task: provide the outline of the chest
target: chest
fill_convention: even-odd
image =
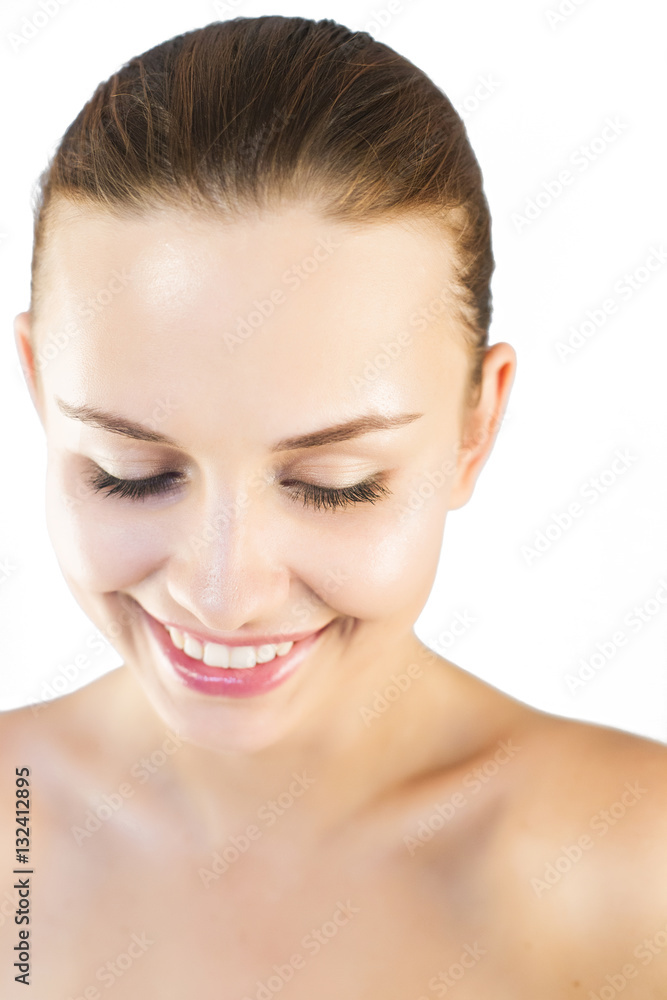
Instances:
[[[34,890],[39,919],[35,921],[35,979],[45,1000],[65,996],[99,1000],[113,984],[116,999],[157,996],[164,1000],[192,995],[207,1000],[270,1000],[274,997],[371,1000],[446,996],[455,983],[460,1000],[484,995],[492,976],[496,985],[494,1000],[504,1000],[483,896],[470,880],[428,867],[413,858],[369,849],[369,841],[353,832],[310,857],[294,845],[246,844],[240,839],[223,850],[203,853],[132,842],[107,828],[86,843],[60,854],[59,864],[44,857],[39,867],[45,874]]]

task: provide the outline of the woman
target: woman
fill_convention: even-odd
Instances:
[[[32,906],[30,924],[15,927],[17,968],[3,967],[7,992],[30,980],[42,998],[103,996],[111,985],[117,998],[423,997],[518,998],[660,997],[667,987],[666,750],[655,741],[538,712],[478,680],[421,644],[412,629],[433,584],[447,512],[465,505],[494,442],[512,384],[517,357],[509,343],[488,346],[493,260],[481,173],[458,114],[426,75],[386,46],[331,21],[261,16],[211,24],[152,48],[102,84],[72,124],[44,176],[36,216],[30,310],[16,317],[16,345],[48,445],[47,520],[61,569],[77,601],[123,656],[124,667],[33,714],[28,706],[3,719],[8,759],[29,770],[30,854],[6,885]],[[14,788],[10,791],[5,856],[14,856]]]

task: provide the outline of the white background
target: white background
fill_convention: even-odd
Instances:
[[[29,306],[33,186],[62,134],[96,87],[127,59],[176,34],[227,17],[277,14],[332,18],[354,29],[366,29],[420,66],[463,112],[492,211],[496,264],[491,342],[509,341],[518,353],[518,368],[506,420],[470,503],[449,515],[437,582],[416,627],[421,638],[461,667],[542,710],[602,723],[667,741],[667,407],[664,303],[667,261],[653,272],[640,271],[653,247],[667,252],[664,21],[656,0],[551,0],[405,0],[398,2],[208,2],[41,0],[4,0],[0,23],[3,158],[0,203],[0,395],[3,475],[0,496],[0,573],[1,659],[0,708],[5,709],[46,698],[46,683],[70,692],[121,663],[112,646],[100,655],[87,643],[98,631],[82,612],[64,583],[46,532],[44,513],[45,451],[42,430],[24,385],[13,338],[13,316]],[[565,361],[556,347],[611,297],[617,307]],[[523,550],[576,500],[583,513],[529,563]],[[633,456],[629,466],[594,503],[580,493],[588,481],[611,467],[617,448]],[[620,630],[628,640],[608,658],[601,653],[584,684],[571,691],[567,680]],[[544,188],[568,168],[573,182],[551,197]],[[515,220],[541,192],[534,219],[520,228]],[[620,134],[610,143],[600,138],[608,118],[619,122]],[[455,639],[449,627],[457,615],[474,621]],[[638,270],[636,291],[621,294],[619,283]],[[626,617],[641,606],[647,619],[633,628]],[[72,667],[83,651],[88,665]]]

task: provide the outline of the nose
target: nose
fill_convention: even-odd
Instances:
[[[193,615],[194,619],[212,630],[231,632],[249,625],[274,627],[288,605],[292,571],[285,558],[284,537],[278,513],[262,496],[249,496],[241,491],[233,502],[218,499],[193,510],[192,515],[185,518],[176,549],[171,554],[167,570],[167,587],[174,601]]]

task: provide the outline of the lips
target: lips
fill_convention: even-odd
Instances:
[[[202,633],[187,631],[186,635],[192,644],[189,648],[196,656],[188,655],[188,644],[183,648],[172,640],[170,631],[180,632],[175,626],[165,624],[154,618],[142,608],[150,631],[178,679],[188,687],[207,694],[239,696],[255,695],[272,689],[289,677],[310,651],[332,622],[314,632],[298,633],[286,643],[284,635],[277,635],[253,637],[258,646],[248,644],[250,637],[223,644]],[[243,657],[247,657],[244,665],[224,666],[225,650],[229,652],[231,663],[235,662],[231,657],[240,657],[236,662],[241,664]],[[213,663],[208,663],[196,655],[210,650]],[[253,650],[264,651],[256,665],[251,662]],[[216,665],[216,652],[221,650],[222,665]],[[276,649],[268,658],[270,645]],[[274,639],[273,643],[259,640]]]

